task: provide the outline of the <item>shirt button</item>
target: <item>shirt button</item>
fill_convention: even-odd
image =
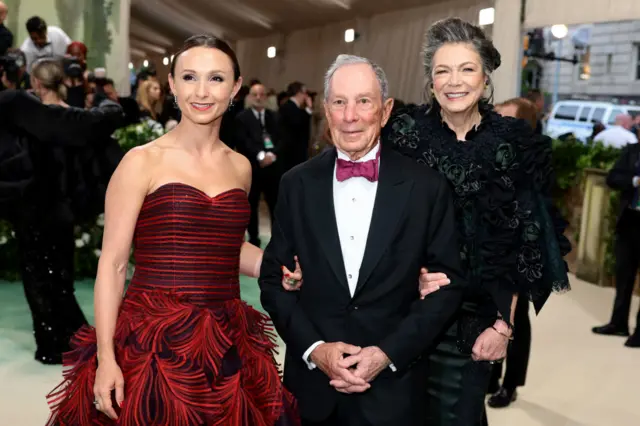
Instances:
[[[352,202],[356,202],[356,198],[352,198]]]
[[[350,239],[353,240],[354,240],[354,236],[350,236]]]
[[[348,274],[348,278],[351,279],[352,279],[352,274]]]

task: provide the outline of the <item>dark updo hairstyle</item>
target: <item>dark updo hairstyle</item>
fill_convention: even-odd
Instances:
[[[216,49],[221,51],[227,55],[231,59],[233,66],[234,80],[236,81],[241,77],[239,62],[233,49],[224,41],[210,34],[193,35],[184,41],[183,47],[174,54],[170,67],[170,75],[174,78],[176,64],[180,55],[189,50],[196,47],[202,47]]]
[[[447,18],[436,22],[428,29],[425,35],[422,52],[425,71],[426,103],[430,105],[434,104],[434,96],[431,90],[433,86],[433,60],[436,52],[444,45],[462,43],[471,45],[480,57],[483,70],[488,82],[489,88],[489,95],[483,99],[489,103],[493,100],[494,87],[490,75],[501,65],[501,59],[500,54],[494,46],[491,40],[489,40],[481,28],[459,18]]]

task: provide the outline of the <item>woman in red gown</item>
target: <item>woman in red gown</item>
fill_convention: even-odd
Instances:
[[[287,426],[298,424],[294,398],[283,387],[274,357],[275,337],[267,317],[240,300],[239,273],[254,270],[260,258],[260,250],[243,242],[250,211],[247,196],[251,183],[251,167],[248,160],[219,141],[220,120],[242,83],[236,54],[226,43],[211,36],[195,36],[188,39],[171,64],[169,82],[183,116],[175,130],[146,145],[129,151],[114,173],[106,195],[104,239],[95,288],[95,329],[86,325],[72,339],[72,351],[65,355],[64,381],[48,396],[52,411],[48,425],[241,426]],[[137,269],[123,299],[126,273],[132,242]]]

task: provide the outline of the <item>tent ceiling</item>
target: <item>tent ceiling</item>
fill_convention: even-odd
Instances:
[[[189,35],[196,33],[209,32],[228,40],[236,40],[263,36],[273,33],[285,33],[300,29],[367,16],[389,11],[445,2],[445,0],[179,0],[132,0],[130,30],[132,48],[162,54],[169,51]]]

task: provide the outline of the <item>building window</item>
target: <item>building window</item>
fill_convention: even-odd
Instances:
[[[637,44],[636,47],[636,77],[635,75],[636,80],[640,80],[640,44]]]

